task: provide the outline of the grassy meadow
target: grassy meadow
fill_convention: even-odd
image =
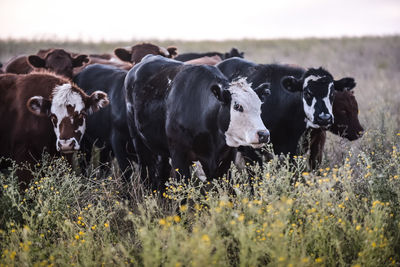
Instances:
[[[0,266],[248,266],[400,266],[400,36],[334,39],[270,40],[250,40],[214,42],[151,41],[162,46],[176,45],[181,53],[192,51],[228,51],[233,46],[245,52],[245,58],[261,63],[289,63],[309,67],[325,67],[338,79],[345,76],[354,77],[357,83],[355,93],[360,109],[359,119],[365,130],[364,137],[352,142],[328,133],[323,163],[318,170],[310,172],[307,167],[307,155],[295,158],[293,165],[288,158],[282,162],[276,158],[264,164],[262,171],[258,166],[252,167],[252,175],[238,170],[233,165],[231,179],[222,178],[203,183],[194,177],[187,185],[179,180],[170,180],[164,193],[150,191],[141,185],[137,173],[133,175],[133,189],[129,191],[122,183],[121,174],[114,161],[104,174],[95,165],[86,176],[77,168],[68,164],[64,158],[54,158],[44,155],[41,161],[30,168],[35,178],[23,193],[18,188],[15,170],[27,167],[14,165],[6,172],[0,173]],[[13,56],[20,54],[31,54],[42,48],[61,47],[73,52],[92,53],[111,53],[114,48],[138,43],[92,43],[0,40],[0,62],[4,63]],[[124,198],[128,194],[131,200]]]

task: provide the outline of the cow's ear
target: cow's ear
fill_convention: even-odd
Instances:
[[[254,90],[262,102],[264,101],[265,97],[270,95],[271,93],[270,89],[269,91],[270,85],[270,83],[262,83],[255,89]]]
[[[167,46],[167,50],[169,53],[169,58],[174,58],[178,55],[177,48],[173,46],[169,46],[168,48]]]
[[[35,115],[40,116],[48,116],[50,113],[51,104],[50,100],[46,99],[41,96],[35,96],[30,98],[29,98],[27,102],[27,107],[29,111]]]
[[[335,81],[334,82],[334,86],[335,90],[340,91],[345,91],[343,90],[351,91],[356,86],[356,82],[355,82],[354,78],[348,77],[346,77],[339,80]]]
[[[84,63],[88,63],[89,61],[89,59],[87,55],[79,55],[74,58],[73,57],[72,64],[72,65],[75,69],[75,67],[79,67],[84,65]]]
[[[101,91],[94,91],[90,96],[88,101],[86,105],[87,109],[90,114],[97,111],[101,108],[102,108],[106,107],[109,103],[108,97],[107,94]]]
[[[123,48],[118,48],[114,50],[114,54],[120,59],[123,61],[130,62],[131,62],[132,54],[131,52]]]
[[[30,55],[28,58],[28,62],[32,67],[37,68],[44,68],[46,63],[44,59],[36,55]]]
[[[286,76],[281,79],[281,81],[282,87],[291,92],[302,91],[303,89],[301,81],[297,79],[292,76]]]
[[[231,98],[230,92],[227,90],[222,89],[219,85],[216,84],[212,86],[211,89],[212,92],[217,99],[219,101],[225,103],[229,103],[229,102]]]

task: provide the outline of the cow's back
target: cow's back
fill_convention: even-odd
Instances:
[[[22,74],[26,74],[30,73],[33,69],[29,64],[27,60],[29,58],[25,55],[20,55],[12,58],[8,61],[4,67],[4,72],[7,73]]]
[[[128,118],[128,126],[131,132],[136,131],[144,133],[148,136],[146,144],[161,153],[168,150],[166,146],[167,142],[165,132],[165,98],[168,92],[171,83],[177,73],[184,65],[183,63],[160,56],[151,56],[143,58],[142,62],[134,66],[129,72],[126,78],[124,87],[126,91],[128,101],[127,105],[131,107],[128,111],[130,118]]]

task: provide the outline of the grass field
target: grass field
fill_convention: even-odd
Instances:
[[[325,66],[337,79],[346,76],[354,77],[357,83],[355,93],[360,109],[359,119],[366,131],[360,140],[349,142],[329,133],[322,166],[314,172],[307,171],[305,157],[297,157],[293,165],[279,163],[276,159],[264,164],[264,169],[253,168],[254,174],[251,178],[232,167],[232,180],[223,179],[202,183],[194,179],[188,185],[171,179],[165,193],[150,192],[141,186],[136,175],[130,203],[120,196],[128,193],[122,185],[118,169],[113,165],[107,174],[99,176],[98,168],[86,176],[69,166],[64,159],[44,156],[43,160],[32,168],[35,178],[30,187],[24,192],[18,192],[15,171],[18,166],[13,166],[8,174],[0,174],[0,266],[242,266],[400,266],[400,36],[334,39],[272,40],[250,40],[219,42],[189,42],[167,41],[154,43],[166,46],[175,44],[180,52],[197,51],[227,51],[235,47],[245,52],[245,57],[259,63],[290,63],[308,67]],[[39,48],[62,47],[75,52],[111,53],[114,48],[137,43],[63,43],[2,40],[0,44],[0,61],[4,63],[13,55],[35,53]],[[300,177],[305,181],[291,184],[292,179]]]

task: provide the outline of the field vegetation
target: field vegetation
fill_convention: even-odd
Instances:
[[[273,40],[252,40],[213,42],[151,41],[164,46],[175,45],[180,52],[199,51],[227,51],[235,47],[245,52],[245,57],[259,63],[287,63],[310,67],[324,66],[338,79],[345,76],[354,77],[357,83],[355,93],[360,109],[359,117],[366,133],[359,140],[351,142],[329,133],[322,165],[312,172],[307,168],[307,155],[295,157],[294,163],[289,164],[289,157],[282,161],[276,158],[264,163],[262,170],[259,166],[248,167],[252,172],[239,171],[232,165],[231,177],[202,182],[195,177],[187,183],[171,179],[166,186],[165,192],[151,192],[140,183],[137,172],[133,174],[133,189],[129,190],[123,185],[120,172],[113,162],[104,174],[96,164],[87,174],[75,166],[70,166],[64,158],[52,158],[45,154],[40,162],[30,168],[35,178],[25,191],[18,189],[16,169],[29,167],[15,164],[0,174],[0,266],[267,266],[400,266],[400,36],[335,39]],[[114,48],[138,43],[92,43],[2,40],[0,44],[0,61],[4,63],[13,55],[34,53],[41,48],[62,47],[73,52],[92,53],[111,53]]]

